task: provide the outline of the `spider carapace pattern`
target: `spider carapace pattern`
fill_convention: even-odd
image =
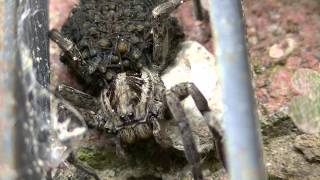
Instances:
[[[69,18],[62,27],[61,32],[54,29],[50,31],[49,36],[62,50],[61,61],[67,65],[76,78],[81,79],[84,85],[89,91],[85,93],[64,84],[58,85],[56,94],[78,108],[87,124],[91,127],[101,129],[108,133],[112,134],[116,137],[117,153],[121,156],[126,157],[121,145],[133,143],[141,139],[154,138],[161,145],[160,121],[164,120],[164,116],[167,108],[176,121],[180,130],[186,158],[191,165],[194,179],[203,179],[200,163],[200,159],[187,118],[180,102],[190,94],[193,98],[197,107],[207,121],[211,132],[215,137],[215,142],[217,149],[221,150],[222,131],[207,103],[206,99],[194,84],[187,82],[178,84],[167,91],[160,77],[162,72],[173,59],[179,43],[183,37],[176,19],[170,15],[182,2],[178,0],[81,0],[78,6],[73,9]],[[95,173],[78,165],[86,172],[99,179]],[[68,161],[73,162],[77,161],[71,155]]]

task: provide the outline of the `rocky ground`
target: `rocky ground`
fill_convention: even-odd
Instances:
[[[255,1],[247,0],[244,4],[244,10],[246,18],[249,51],[255,82],[257,100],[259,104],[258,108],[262,122],[265,156],[265,162],[270,178],[283,179],[319,179],[319,175],[318,171],[320,166],[319,161],[310,159],[317,159],[320,148],[319,144],[317,119],[318,103],[315,99],[316,94],[307,100],[306,94],[310,94],[309,90],[320,82],[315,80],[319,69],[319,60],[320,44],[318,40],[320,36],[319,26],[320,14],[319,15],[320,5],[319,1],[310,1],[306,0],[298,1]],[[313,133],[313,135],[308,135],[303,133]],[[304,103],[305,100],[308,104]]]
[[[253,76],[258,107],[259,119],[261,123],[264,146],[264,157],[269,179],[320,179],[320,161],[319,120],[320,114],[318,110],[319,99],[316,91],[320,81],[319,75],[320,67],[320,2],[316,0],[284,0],[280,1],[274,0],[244,0],[244,7],[250,62],[252,66]],[[78,158],[97,170],[105,179],[190,179],[189,167],[177,145],[162,151],[153,141],[144,142],[128,149],[132,160],[125,163],[116,157],[114,150],[94,146],[97,135],[91,135],[90,143],[78,151]],[[214,52],[211,33],[207,22],[192,21],[191,2],[187,2],[181,6],[175,14],[179,19],[189,40],[198,41],[207,48],[210,52]],[[204,172],[207,179],[228,179],[221,168],[221,164],[217,163],[210,148],[210,139],[201,144],[205,147],[202,152]],[[60,28],[67,16],[69,11],[77,0],[68,1],[52,0],[50,4],[50,27]],[[64,81],[76,87],[76,83],[70,79],[65,67],[58,62],[58,49],[53,44],[51,60],[54,73],[60,75],[54,76],[53,80]],[[65,179],[68,173],[75,178],[84,176],[74,172],[73,166],[63,166],[60,172],[60,179]],[[202,142],[200,137],[198,142]]]

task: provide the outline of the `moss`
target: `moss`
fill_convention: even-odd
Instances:
[[[126,179],[128,180],[162,180],[162,178],[154,176],[155,175],[145,175],[147,176],[139,177],[130,177]]]
[[[255,74],[260,75],[264,72],[264,70],[263,66],[262,66],[258,64],[253,66],[253,71],[254,69]]]
[[[269,174],[268,176],[268,180],[284,180],[284,178],[281,178],[274,175]]]
[[[292,133],[297,131],[294,124],[292,120],[288,115],[287,113],[279,111],[280,112],[277,112],[268,116],[266,116],[260,117],[261,124],[262,134],[264,137],[264,142],[267,143],[269,139],[270,139],[291,134]]]
[[[143,168],[156,169],[165,172],[169,172],[173,168],[183,168],[187,163],[183,152],[176,150],[172,148],[165,149],[163,148],[153,140],[149,138],[149,140],[137,142],[126,147],[125,150],[128,159],[129,160],[125,161],[117,157],[115,150],[115,148],[110,150],[109,149],[87,148],[80,148],[76,155],[78,159],[93,168],[98,170],[113,169],[115,170],[129,167],[136,168],[138,167]]]
[[[121,160],[119,159],[114,151],[107,150],[107,149],[87,148],[81,148],[77,153],[77,157],[80,161],[84,162],[90,166],[95,169],[101,170],[109,168],[117,168],[121,166]]]

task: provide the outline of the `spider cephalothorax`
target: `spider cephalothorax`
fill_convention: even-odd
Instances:
[[[109,114],[113,117],[112,122],[105,125],[107,129],[118,133],[121,140],[127,143],[132,143],[136,140],[148,138],[153,135],[158,137],[159,127],[158,119],[163,119],[165,105],[163,104],[165,101],[165,88],[158,74],[147,69],[143,68],[140,73],[135,73],[127,72],[118,74],[112,82],[109,88],[103,91],[100,96],[103,113]]]
[[[167,90],[160,77],[162,70],[166,68],[177,48],[178,40],[181,36],[181,32],[175,32],[177,25],[175,19],[169,16],[170,12],[180,5],[180,1],[176,0],[165,2],[161,0],[136,0],[132,1],[124,0],[115,1],[111,0],[83,0],[78,7],[74,9],[72,15],[64,26],[61,33],[56,30],[52,30],[49,35],[51,39],[57,43],[64,53],[62,59],[74,73],[86,83],[92,89],[96,89],[98,93],[90,95],[62,84],[57,87],[57,94],[78,108],[84,119],[90,127],[96,128],[115,135],[118,154],[125,155],[120,145],[133,143],[139,140],[153,137],[161,144],[160,121],[164,120],[165,109],[169,109],[172,115],[178,124],[185,149],[186,158],[192,166],[192,171],[195,179],[203,179],[200,164],[200,158],[184,110],[179,102],[191,94],[197,107],[207,121],[211,131],[216,138],[219,146],[222,132],[209,107],[206,99],[193,83],[181,83]]]

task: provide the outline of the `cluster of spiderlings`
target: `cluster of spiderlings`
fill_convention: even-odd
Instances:
[[[136,71],[142,68],[152,57],[152,49],[151,18],[151,11],[154,7],[153,2],[143,1],[109,0],[82,0],[78,6],[74,8],[68,20],[64,25],[62,29],[62,33],[69,38],[76,44],[80,51],[84,60],[88,63],[89,74],[98,77],[98,81],[102,79],[109,81],[113,79],[115,73],[131,70]]]

